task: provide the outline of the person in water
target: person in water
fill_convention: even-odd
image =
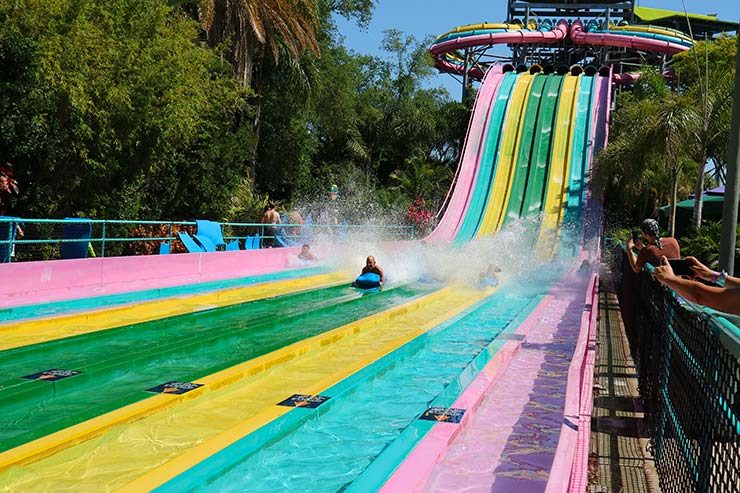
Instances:
[[[310,251],[310,247],[308,244],[304,244],[302,247],[301,251],[298,256],[299,259],[305,261],[318,261],[318,258]]]
[[[486,271],[480,273],[478,281],[478,284],[482,286],[496,286],[499,282],[498,275],[501,271],[500,267],[489,264]]]
[[[366,264],[363,268],[361,274],[373,273],[380,276],[380,284],[383,285],[385,281],[384,274],[383,270],[377,264],[374,256],[368,256],[366,260]]]

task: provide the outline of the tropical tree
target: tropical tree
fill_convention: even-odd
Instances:
[[[686,137],[695,116],[691,99],[670,90],[661,77],[651,69],[645,69],[640,81],[632,91],[623,93],[618,99],[617,108],[613,116],[613,129],[608,147],[597,156],[593,178],[595,187],[606,189],[614,210],[632,210],[630,221],[638,220],[643,213],[653,213],[645,207],[651,196],[651,190],[655,190],[653,197],[666,198],[670,201],[669,231],[672,235],[675,230],[675,206],[682,174],[687,165],[687,153],[691,149]],[[668,181],[669,189],[664,186]]]
[[[734,37],[722,36],[715,40],[699,42],[689,51],[676,56],[675,65],[679,80],[679,88],[692,102],[693,113],[686,131],[687,144],[693,148],[690,154],[697,167],[694,189],[695,201],[692,220],[692,226],[697,230],[701,228],[706,163],[712,161],[716,167],[721,168],[726,157],[731,120],[736,45]]]
[[[198,11],[210,46],[226,45],[237,75],[246,87],[251,87],[256,66],[265,53],[269,53],[275,61],[279,60],[282,53],[287,53],[290,62],[297,64],[304,52],[309,50],[318,56],[319,52],[317,37],[317,18],[314,0],[202,0]]]

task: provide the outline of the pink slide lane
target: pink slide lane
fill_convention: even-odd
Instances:
[[[581,274],[569,276],[551,290],[552,299],[527,329],[525,342],[500,377],[486,393],[479,407],[471,411],[466,425],[457,436],[432,470],[424,486],[405,491],[454,492],[510,492],[567,491],[574,458],[580,421],[581,379],[587,374],[585,362],[592,306],[590,302],[597,276]],[[551,469],[554,475],[564,479],[564,487],[560,481],[551,485]],[[584,295],[587,291],[589,296],[584,315]],[[416,448],[422,451],[426,444],[426,439]],[[385,491],[402,491],[396,488]]]
[[[459,174],[451,186],[452,194],[449,204],[439,224],[432,233],[428,236],[427,241],[434,242],[450,242],[455,235],[464,215],[479,167],[479,162],[488,126],[491,108],[503,76],[500,66],[496,66],[487,72],[478,95],[469,127],[460,166]]]
[[[298,252],[298,248],[281,248],[246,251],[98,258],[0,264],[0,279],[12,279],[13,282],[0,282],[0,308],[25,305],[142,290],[156,289],[187,284],[266,274],[286,269]]]

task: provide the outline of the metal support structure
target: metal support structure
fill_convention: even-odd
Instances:
[[[469,84],[470,55],[470,50],[466,48],[464,54],[464,63],[463,84],[461,100],[464,103],[466,100]]]
[[[722,233],[720,247],[720,267],[730,273],[734,273],[734,261],[736,241],[736,232],[738,217],[738,202],[740,198],[740,66],[740,35],[737,39],[738,51],[736,55],[734,97],[729,154],[727,164],[727,177],[723,208]]]

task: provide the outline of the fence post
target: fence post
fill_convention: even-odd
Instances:
[[[102,224],[101,241],[102,245],[101,246],[101,258],[105,258],[105,252],[106,232],[106,222],[105,220]]]

